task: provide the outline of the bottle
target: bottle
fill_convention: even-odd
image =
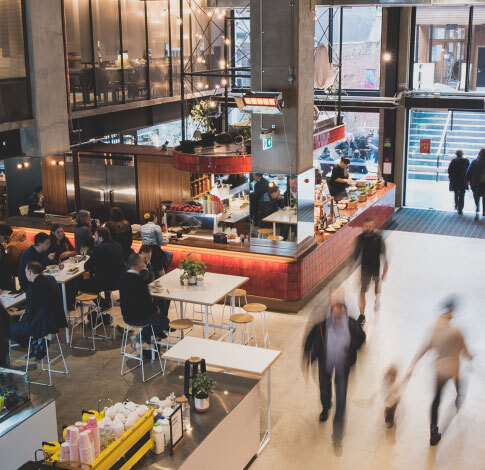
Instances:
[[[162,427],[164,434],[164,438],[165,446],[169,446],[170,444],[170,426],[168,418],[162,417],[158,422],[161,427]]]
[[[164,452],[165,442],[165,436],[164,429],[157,423],[155,423],[152,429],[151,436],[154,443],[152,450],[155,454],[160,454]]]
[[[181,396],[176,398],[176,403],[181,406],[182,410],[183,423],[183,427],[184,431],[188,429],[190,429],[191,425],[190,410],[190,406],[188,402],[188,400],[185,396]]]

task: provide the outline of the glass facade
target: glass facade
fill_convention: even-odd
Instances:
[[[471,43],[470,66],[469,90],[485,93],[485,6],[475,6],[473,10],[472,39]]]
[[[0,0],[0,123],[28,119],[31,115],[25,55],[23,22],[22,17],[22,0]]]

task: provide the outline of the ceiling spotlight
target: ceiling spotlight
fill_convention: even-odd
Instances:
[[[61,160],[57,163],[61,166],[64,166],[64,162],[65,161]]]
[[[390,53],[389,52],[385,52],[382,57],[385,62],[390,62],[392,57]]]
[[[216,106],[216,102],[212,100],[209,101],[209,105],[211,108],[215,108]]]
[[[29,162],[25,162],[24,165],[25,168],[27,168],[31,165],[30,164]]]
[[[55,166],[57,163],[55,160],[51,160],[51,165]]]
[[[23,164],[19,163],[17,165],[17,169],[22,169],[23,168]]]
[[[230,39],[225,39],[225,41],[224,41],[226,45],[230,45],[231,42]]]
[[[202,88],[203,84],[202,82],[197,82],[196,86],[198,87],[196,88]]]
[[[207,15],[209,18],[213,16],[213,12],[211,11],[210,10],[207,14]]]
[[[223,60],[219,61],[219,66],[222,68],[224,68],[226,64],[227,63]]]
[[[197,61],[198,63],[202,63],[202,59],[203,61],[202,57],[198,56],[200,57],[197,57]]]
[[[227,86],[227,80],[226,79],[222,79],[221,82],[221,84],[225,86],[226,84]]]
[[[207,83],[205,86],[205,89],[208,89],[209,87],[209,86]]]

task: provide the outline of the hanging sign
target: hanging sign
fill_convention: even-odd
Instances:
[[[430,154],[431,150],[431,139],[429,138],[421,138],[420,141],[420,153],[423,154]]]

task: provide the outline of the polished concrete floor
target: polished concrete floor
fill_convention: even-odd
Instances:
[[[263,452],[251,465],[251,469],[308,469],[313,468],[346,469],[485,469],[485,448],[482,443],[485,426],[485,340],[485,245],[484,240],[390,231],[387,239],[390,261],[390,272],[384,284],[380,312],[374,315],[372,293],[367,310],[367,341],[350,376],[345,437],[341,448],[334,448],[331,441],[332,427],[331,419],[324,424],[317,421],[320,410],[318,388],[312,376],[306,378],[301,367],[302,340],[308,328],[325,314],[330,293],[336,290],[344,294],[352,315],[357,316],[357,275],[346,269],[297,315],[269,313],[271,347],[284,352],[272,370],[272,440]],[[454,405],[455,393],[451,384],[446,387],[440,409],[439,425],[444,433],[441,443],[435,448],[428,447],[429,412],[434,386],[432,356],[428,355],[420,363],[403,393],[395,430],[386,429],[383,420],[383,402],[380,393],[383,369],[392,362],[399,364],[402,374],[426,336],[438,312],[437,307],[445,297],[454,293],[461,298],[455,322],[461,327],[474,358],[471,365],[464,363],[462,371],[467,390],[463,407],[457,415]],[[121,361],[118,338],[116,342],[99,343],[95,353],[65,349],[69,376],[56,376],[53,389],[31,386],[34,392],[53,396],[56,400],[59,427],[79,419],[79,409],[97,408],[97,399],[105,396],[117,401],[126,397],[139,402],[149,398],[157,384],[165,380],[159,376],[143,386],[138,371],[120,378],[119,372]],[[263,379],[260,389],[264,402],[266,386]],[[213,310],[217,321],[222,307],[218,306]]]

